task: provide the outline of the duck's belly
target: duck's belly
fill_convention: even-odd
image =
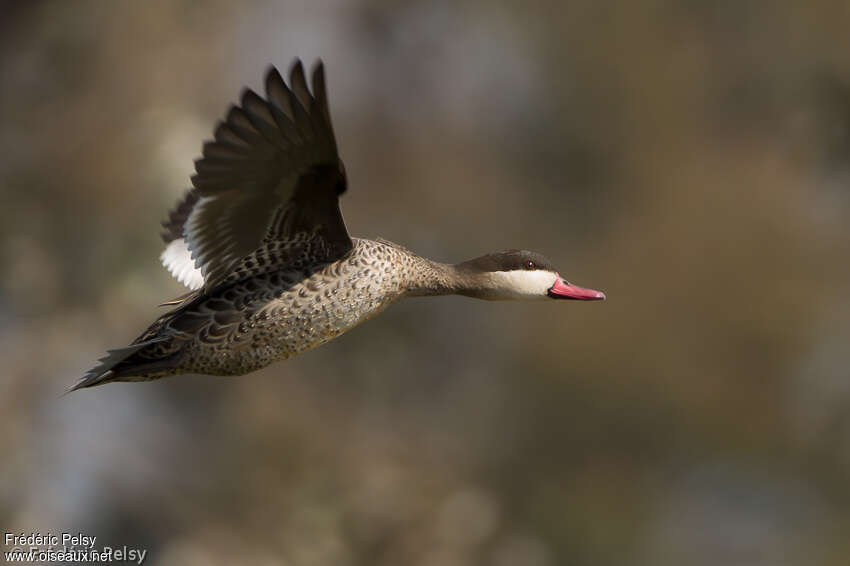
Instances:
[[[255,350],[267,348],[277,353],[276,359],[283,359],[327,342],[364,321],[380,313],[399,297],[397,290],[382,277],[376,277],[374,270],[366,268],[355,271],[345,278],[332,278],[321,272],[294,286],[270,302],[249,319],[255,324],[251,347]]]
[[[182,371],[222,375],[237,375],[247,373],[325,343],[360,323],[378,314],[401,296],[399,279],[391,267],[359,257],[352,257],[348,261],[332,264],[304,279],[301,272],[279,272],[260,277],[253,281],[237,284],[222,295],[221,299],[241,306],[236,312],[245,312],[244,316],[228,325],[229,330],[215,325],[216,315],[210,312],[210,325],[204,334],[218,339],[195,341],[189,349]],[[214,304],[215,297],[207,303]]]

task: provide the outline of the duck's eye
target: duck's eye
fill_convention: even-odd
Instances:
[[[533,270],[537,267],[536,266],[533,261],[529,260],[526,260],[523,265],[524,269],[529,270]]]

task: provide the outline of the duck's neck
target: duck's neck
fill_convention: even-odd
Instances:
[[[460,269],[455,265],[437,262],[411,253],[411,262],[413,266],[409,273],[406,296],[413,297],[448,295],[462,295],[474,297],[478,297],[485,287],[484,281],[479,281],[477,276]]]
[[[410,297],[431,296],[459,294],[461,287],[456,277],[454,266],[433,261],[417,256],[414,261],[415,268],[409,273],[406,295]]]

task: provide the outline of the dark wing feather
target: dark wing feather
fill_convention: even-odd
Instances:
[[[193,188],[181,201],[165,223],[164,239],[168,242],[184,237],[197,267],[203,272],[205,287],[210,288],[227,279],[242,263],[270,243],[289,252],[280,261],[296,256],[301,248],[309,249],[315,261],[333,261],[353,247],[339,210],[338,197],[347,188],[344,168],[338,156],[329,114],[323,67],[320,61],[312,74],[312,94],[308,87],[301,62],[297,60],[292,68],[288,87],[278,71],[272,67],[265,76],[266,100],[249,89],[243,92],[239,106],[234,106],[215,130],[214,140],[204,144],[202,157],[195,163],[196,173],[192,178]]]
[[[162,223],[164,229],[161,235],[165,243],[169,243],[175,240],[183,237],[183,231],[185,223],[188,217],[198,200],[198,194],[196,190],[192,189],[187,191],[183,198],[179,201],[177,206],[171,211],[167,220]]]

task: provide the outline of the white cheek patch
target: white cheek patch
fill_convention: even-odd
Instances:
[[[195,261],[191,258],[191,254],[184,239],[180,238],[169,243],[165,250],[161,254],[160,259],[167,270],[179,281],[191,289],[196,290],[204,285],[204,279],[200,269],[195,268]]]
[[[551,289],[558,277],[556,273],[543,270],[515,270],[494,272],[490,274],[502,298],[509,299],[547,298],[547,291]]]

